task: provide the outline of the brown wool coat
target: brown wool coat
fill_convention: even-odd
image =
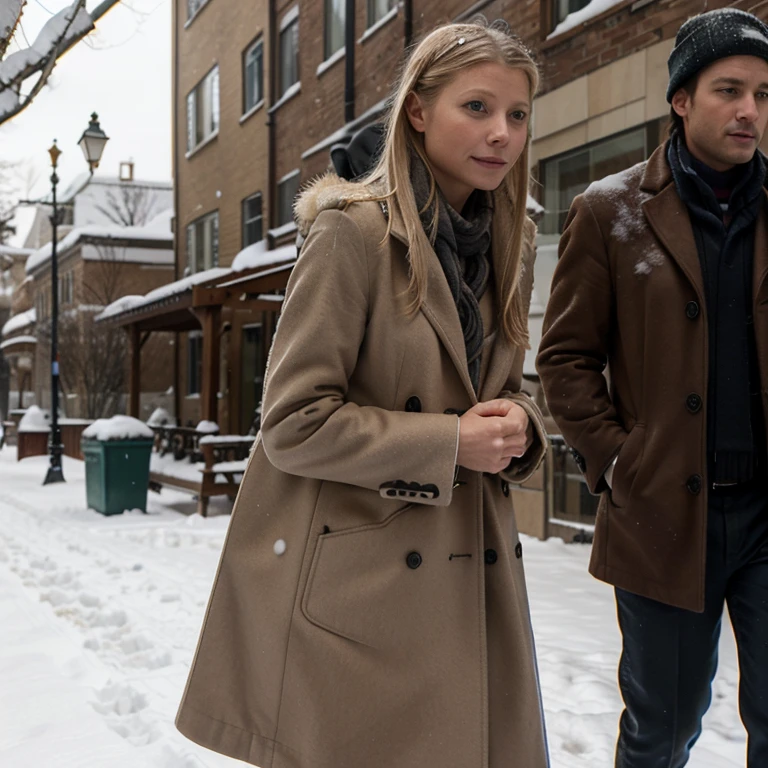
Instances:
[[[560,245],[560,260],[554,275],[537,364],[550,411],[581,464],[592,493],[603,492],[598,511],[590,571],[595,577],[640,595],[690,610],[703,611],[707,519],[706,446],[708,354],[707,317],[703,279],[688,211],[677,194],[663,146],[646,162],[594,185],[574,201]],[[753,302],[764,410],[768,414],[768,210],[764,200],[755,232]],[[603,474],[617,455],[612,491],[608,491]],[[609,363],[610,390],[602,371]]]
[[[458,315],[436,256],[429,265],[429,295],[424,308],[409,320],[400,309],[408,278],[404,229],[395,211],[390,237],[381,205],[371,200],[346,205],[361,189],[326,179],[305,194],[299,207],[301,230],[311,228],[292,275],[270,359],[264,400],[263,425],[238,496],[195,658],[176,722],[182,733],[204,746],[266,768],[545,768],[547,759],[521,552],[507,483],[527,479],[543,458],[545,435],[539,411],[520,390],[524,351],[495,338],[484,373],[480,398],[510,397],[528,412],[536,429],[535,445],[499,477],[461,470],[454,486],[458,417],[447,409],[465,410],[476,402],[469,378]],[[533,267],[530,223],[521,290],[530,296]],[[285,553],[274,553],[277,540],[285,541]],[[500,224],[494,241],[508,234]]]

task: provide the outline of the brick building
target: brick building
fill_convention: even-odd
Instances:
[[[540,227],[535,296],[530,321],[533,348],[524,368],[530,391],[538,391],[533,362],[562,224],[572,199],[592,181],[646,159],[663,139],[669,111],[665,98],[666,60],[679,26],[692,14],[728,5],[749,10],[755,2],[716,0],[487,0],[273,0],[174,0],[174,97],[175,277],[180,281],[176,309],[153,304],[113,316],[113,321],[133,328],[133,333],[172,329],[177,335],[174,371],[177,395],[176,412],[183,424],[203,418],[219,421],[224,432],[244,430],[259,392],[281,293],[290,270],[289,254],[270,262],[268,254],[293,242],[292,202],[299,187],[328,168],[330,147],[381,115],[406,49],[439,22],[470,19],[475,14],[504,19],[535,53],[542,69],[542,85],[532,113],[532,172],[538,183],[531,192],[545,208]],[[243,253],[257,247],[262,255],[243,273],[230,270]],[[768,17],[768,6],[757,5],[756,12]],[[286,267],[276,276],[272,268],[278,261]]]

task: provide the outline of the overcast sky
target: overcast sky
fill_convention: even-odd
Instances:
[[[96,111],[103,129],[109,137],[97,175],[117,176],[120,161],[135,160],[135,178],[171,181],[171,0],[124,0],[96,22],[96,29],[67,52],[59,61],[46,87],[25,111],[0,126],[0,160],[18,163],[21,174],[26,177],[28,168],[38,175],[32,195],[44,195],[49,187],[50,166],[47,151],[55,138],[63,153],[59,160],[60,189],[64,188],[78,175],[87,170],[87,164],[77,143],[88,124],[91,112]],[[71,0],[28,0],[22,19],[23,35],[20,31],[8,52],[27,46],[24,35],[30,44],[50,16],[71,4]],[[99,0],[87,0],[86,8],[93,9]]]

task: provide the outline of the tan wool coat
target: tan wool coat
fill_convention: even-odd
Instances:
[[[560,259],[554,275],[537,364],[550,411],[582,467],[592,493],[601,493],[590,570],[595,577],[640,595],[689,610],[703,611],[707,515],[707,439],[708,329],[703,277],[688,211],[678,195],[663,146],[647,162],[593,185],[573,203],[560,244]],[[755,226],[753,304],[764,413],[768,412],[768,202],[764,200]],[[612,491],[608,491],[603,474],[617,455]],[[608,364],[610,388],[603,373]]]
[[[261,431],[239,492],[197,650],[177,719],[178,730],[206,747],[265,768],[544,768],[548,763],[522,559],[508,485],[529,477],[543,458],[545,435],[539,410],[520,390],[524,350],[505,343],[500,334],[488,338],[480,394],[483,400],[506,396],[524,407],[535,427],[535,444],[498,477],[456,469],[458,415],[477,401],[470,382],[458,314],[436,255],[429,264],[429,293],[423,309],[409,318],[403,310],[409,270],[402,219],[392,210],[392,232],[387,236],[386,207],[363,196],[361,187],[326,178],[304,194],[299,207],[300,229],[309,232],[291,277],[269,362]],[[531,296],[533,247],[528,237],[521,290]],[[501,225],[492,233],[496,242],[507,234]]]

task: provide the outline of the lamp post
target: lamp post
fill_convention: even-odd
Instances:
[[[64,481],[61,458],[63,451],[58,418],[59,370],[58,347],[58,275],[57,252],[57,229],[59,221],[56,190],[59,179],[57,173],[57,165],[59,157],[62,153],[55,140],[49,151],[53,171],[50,179],[52,187],[52,214],[50,219],[52,227],[51,262],[51,414],[51,433],[49,446],[50,464],[43,485]],[[100,127],[97,114],[93,113],[89,124],[78,143],[89,165],[90,175],[98,167],[104,147],[108,138]]]

